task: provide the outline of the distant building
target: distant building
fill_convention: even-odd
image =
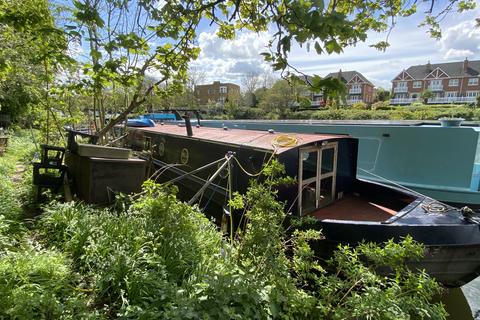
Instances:
[[[347,97],[346,95],[347,104],[353,104],[359,102],[363,102],[369,104],[373,102],[375,93],[374,86],[367,78],[357,71],[344,71],[340,70],[334,73],[329,73],[325,78],[336,78],[342,81],[346,85],[347,91]],[[324,98],[322,93],[315,94],[315,92],[312,96],[312,106],[320,106],[325,103]]]
[[[223,104],[229,101],[240,101],[240,86],[232,83],[223,83],[216,81],[211,84],[201,85],[195,86],[194,93],[198,103],[201,105],[205,105],[209,103],[218,103]]]
[[[476,97],[480,91],[480,60],[472,61],[466,59],[463,61],[434,64],[429,63],[422,65],[412,66],[398,74],[392,81],[392,95],[391,104],[409,104],[420,99],[422,92],[426,90],[432,91],[433,97],[428,99],[428,103],[472,103],[476,101]]]

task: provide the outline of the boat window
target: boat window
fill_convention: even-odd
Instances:
[[[165,153],[165,145],[163,141],[161,141],[160,143],[159,141],[158,150],[158,155],[161,157],[163,157]]]
[[[189,159],[189,153],[188,149],[184,148],[181,150],[180,159],[180,163],[185,165],[186,164],[188,163]]]
[[[316,198],[317,200],[317,193],[316,182],[313,182],[302,186],[302,200],[301,198],[303,212],[310,212],[316,209],[317,205]]]
[[[315,151],[308,152],[304,152],[302,155],[303,164],[302,179],[305,180],[315,177],[316,177],[317,173],[317,162],[318,154],[317,150],[313,150]]]
[[[318,207],[322,207],[328,204],[333,201],[333,182],[334,176],[329,176],[331,177],[321,179],[320,186],[320,196],[319,203]]]
[[[335,200],[336,166],[338,143],[332,142],[321,146],[301,149],[299,153],[299,188],[298,204],[300,216],[306,214],[329,204]]]
[[[324,150],[323,149],[321,163],[322,168],[321,169],[321,173],[322,175],[333,171],[334,163],[334,148],[329,148]]]

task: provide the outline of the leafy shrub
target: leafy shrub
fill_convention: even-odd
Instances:
[[[393,107],[389,105],[389,101],[379,101],[374,103],[373,103],[371,107],[372,110],[392,110],[393,108]]]
[[[68,262],[63,255],[49,251],[28,250],[30,251],[9,253],[0,258],[0,314],[0,318],[21,319],[75,319],[92,317],[96,316],[88,311],[85,298],[79,289],[79,277],[71,273]]]
[[[354,318],[406,319],[411,318],[444,318],[443,305],[430,302],[433,295],[440,291],[436,282],[424,274],[409,271],[404,261],[418,258],[423,252],[422,247],[408,238],[399,244],[389,243],[383,248],[368,243],[357,248],[341,247],[328,264],[320,263],[309,244],[322,238],[317,230],[294,231],[289,237],[282,226],[286,217],[283,204],[276,202],[276,186],[293,180],[281,177],[284,168],[274,161],[265,171],[266,177],[260,182],[254,180],[245,195],[236,194],[229,204],[238,210],[243,210],[246,227],[238,232],[232,240],[226,242],[214,225],[200,212],[175,199],[175,190],[170,187],[147,184],[144,194],[124,212],[101,210],[79,204],[51,204],[38,222],[46,243],[62,250],[74,261],[75,268],[91,281],[95,305],[106,305],[110,314],[124,318],[197,319],[212,319],[325,318],[340,319],[352,314]],[[387,264],[394,276],[389,279],[375,270]]]
[[[156,305],[168,304],[175,296],[176,288],[197,273],[202,274],[209,266],[210,261],[221,253],[221,235],[210,221],[203,214],[176,200],[173,189],[165,189],[152,184],[147,186],[146,194],[126,212],[118,213],[96,209],[83,205],[55,203],[47,209],[40,223],[45,237],[49,243],[61,249],[74,259],[79,270],[93,279],[97,302],[109,304],[113,309],[128,313],[148,301]]]
[[[363,102],[355,102],[351,107],[352,109],[357,110],[363,110],[367,109],[367,104]]]

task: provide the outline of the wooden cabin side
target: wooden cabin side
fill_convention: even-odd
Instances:
[[[297,178],[297,183],[292,186],[286,186],[279,189],[279,198],[287,201],[287,208],[291,208],[292,213],[298,215],[305,215],[319,208],[326,206],[331,203],[354,191],[356,180],[356,166],[357,160],[358,140],[350,137],[336,138],[319,141],[288,150],[282,153],[278,157],[279,161],[285,165],[286,174]]]

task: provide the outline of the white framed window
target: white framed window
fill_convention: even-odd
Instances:
[[[467,91],[466,93],[466,97],[476,97],[478,95],[478,91]]]
[[[222,86],[218,89],[221,90],[218,92],[223,93],[227,93],[227,87],[226,86]]]
[[[413,88],[421,88],[422,86],[422,82],[420,81],[414,81],[413,84]]]
[[[405,81],[401,81],[397,83],[397,87],[403,87],[401,88],[407,87],[407,82]]]
[[[212,93],[213,90],[212,89],[208,89],[208,94],[212,94],[213,92]]]
[[[459,79],[450,79],[448,85],[451,87],[460,85],[459,84]]]
[[[446,92],[446,97],[448,98],[457,97],[458,93],[459,92]]]
[[[479,79],[477,78],[469,78],[468,80],[468,84],[469,86],[478,85],[479,81]]]
[[[441,86],[442,84],[442,80],[431,80],[430,83],[431,86],[434,87]]]
[[[217,101],[217,102],[222,103],[224,103],[226,99],[225,97],[219,97]]]
[[[401,93],[399,94],[395,94],[395,98],[398,99],[403,99],[408,98],[407,94],[405,93]]]

